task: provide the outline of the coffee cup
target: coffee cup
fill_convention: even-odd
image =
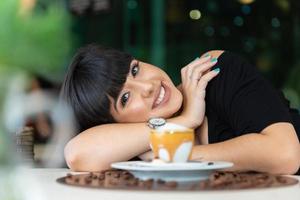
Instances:
[[[191,157],[192,149],[194,142],[194,130],[185,127],[177,124],[167,123],[162,126],[160,126],[154,129],[151,129],[150,136],[150,146],[153,152],[154,159],[158,159],[167,162],[187,162]]]

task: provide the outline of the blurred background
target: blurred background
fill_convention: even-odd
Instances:
[[[221,49],[232,51],[241,54],[258,67],[261,72],[278,88],[282,89],[294,108],[300,109],[300,52],[300,1],[296,0],[188,0],[0,0],[0,103],[1,107],[0,162],[8,158],[3,153],[7,148],[7,131],[14,137],[18,133],[17,144],[34,144],[34,150],[30,149],[30,157],[34,157],[34,163],[39,166],[44,145],[48,143],[54,133],[52,107],[58,95],[61,82],[70,60],[77,48],[89,43],[97,43],[126,51],[132,54],[137,58],[154,64],[166,70],[176,83],[180,82],[180,68],[208,50]],[[47,95],[37,101],[25,98],[37,91],[46,91]],[[36,108],[41,102],[51,100],[40,109],[24,114],[20,110]],[[31,129],[33,140],[26,137]],[[23,130],[24,125],[34,128]],[[28,151],[20,146],[20,152]]]

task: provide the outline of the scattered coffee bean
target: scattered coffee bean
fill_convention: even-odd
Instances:
[[[66,175],[67,178],[72,178],[73,175],[71,173],[67,173],[67,177]]]
[[[153,179],[149,179],[145,181],[144,180],[144,184],[147,189],[151,189],[153,185],[154,181]]]
[[[131,174],[127,171],[122,171],[121,174],[124,175]]]
[[[98,177],[95,173],[92,177],[92,179],[97,179]]]
[[[284,184],[288,182],[287,181],[284,177],[277,177],[277,181]]]
[[[138,184],[138,179],[134,178],[129,180],[128,180],[126,184],[126,185],[131,186],[137,186]]]
[[[132,177],[128,174],[127,174],[123,176],[123,177],[124,180],[128,180]]]
[[[90,184],[92,182],[92,178],[88,176],[87,178],[86,176],[84,180],[86,184]]]
[[[114,178],[119,178],[120,176],[120,174],[118,173],[116,173],[114,174],[113,175]]]
[[[165,183],[165,186],[173,188],[177,187],[177,182],[175,181],[169,181]]]
[[[105,179],[105,175],[104,174],[100,174],[98,178],[100,180],[104,180]]]

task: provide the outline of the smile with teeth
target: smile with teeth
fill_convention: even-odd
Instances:
[[[163,100],[165,95],[165,91],[164,87],[161,87],[159,96],[158,97],[156,101],[155,102],[155,106],[159,105],[162,101]]]

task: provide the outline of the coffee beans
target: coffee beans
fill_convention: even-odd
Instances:
[[[132,174],[127,171],[119,170],[108,170],[104,171],[84,174],[73,175],[69,173],[59,181],[71,185],[78,185],[86,187],[95,187],[107,189],[116,189],[139,190],[212,190],[227,190],[238,189],[259,188],[276,187],[297,184],[298,180],[290,177],[281,176],[259,173],[247,172],[249,173],[227,172],[214,172],[207,180],[196,182],[186,182],[166,181],[161,179],[155,180],[151,179],[145,180],[136,179]]]

